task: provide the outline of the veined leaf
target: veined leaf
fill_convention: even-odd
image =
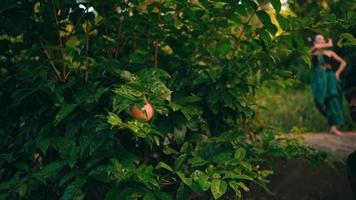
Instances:
[[[44,181],[48,178],[57,175],[59,171],[63,169],[67,164],[66,162],[58,161],[56,162],[54,162],[47,165],[40,170],[34,174],[35,175],[33,176],[42,181]]]
[[[237,199],[241,199],[241,192],[239,188],[239,185],[234,181],[230,181],[229,184],[231,188],[235,191],[236,197]]]
[[[107,121],[110,125],[114,126],[118,126],[121,127],[123,123],[120,117],[119,117],[114,113],[109,113],[109,116],[107,117]]]
[[[172,200],[173,199],[168,193],[159,191],[154,193],[157,199],[162,200]]]
[[[189,186],[192,186],[192,179],[190,178],[186,178],[184,174],[182,172],[178,172],[175,174],[177,174],[180,179],[181,179],[183,183]]]
[[[41,150],[43,154],[46,154],[48,148],[50,144],[50,139],[48,138],[41,137],[37,138],[37,139],[36,143],[38,147],[39,149],[40,147],[40,151]]]
[[[72,183],[67,186],[62,197],[63,199],[64,200],[69,200],[73,199],[76,195],[79,190],[80,192],[80,187],[81,187],[85,184],[86,180],[84,177],[77,177]]]
[[[163,168],[171,172],[173,172],[173,169],[167,164],[163,162],[159,162],[156,167],[157,168]]]
[[[342,33],[339,37],[339,42],[338,40],[337,44],[339,47],[346,46],[356,46],[356,39],[352,34],[348,33]]]
[[[155,195],[151,192],[146,192],[143,198],[143,200],[156,200],[156,199]]]
[[[234,154],[234,159],[241,160],[245,158],[246,153],[245,149],[241,147],[242,148],[237,149]]]
[[[214,199],[217,199],[221,197],[227,190],[227,183],[225,181],[217,179],[214,179],[211,183],[211,192],[213,195]]]
[[[57,114],[55,118],[55,122],[54,120],[55,125],[57,125],[66,117],[79,105],[77,104],[64,104]]]

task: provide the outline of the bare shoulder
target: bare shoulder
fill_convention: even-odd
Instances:
[[[333,58],[338,61],[340,62],[344,62],[343,58],[338,55],[338,54],[331,50],[327,50],[323,52],[323,54],[329,57]]]
[[[336,53],[334,51],[330,50],[325,50],[324,49],[323,54],[329,56],[330,57],[336,55]]]

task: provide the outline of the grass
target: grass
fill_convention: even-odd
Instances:
[[[310,86],[296,87],[293,85],[286,86],[285,84],[269,84],[269,85],[261,88],[257,93],[257,104],[258,106],[255,118],[255,125],[260,129],[270,129],[285,133],[294,133],[317,132],[325,132],[328,128],[326,119],[319,113],[314,104]],[[347,108],[346,99],[344,105],[346,124],[341,128],[344,130],[348,130],[355,129],[355,125],[350,118]]]

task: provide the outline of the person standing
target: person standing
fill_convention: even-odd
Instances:
[[[329,132],[336,135],[344,135],[336,126],[341,125],[344,123],[343,98],[341,90],[339,83],[340,75],[344,70],[346,66],[346,62],[332,50],[327,50],[326,47],[332,47],[332,41],[326,42],[322,35],[316,35],[314,41],[314,45],[312,49],[312,56],[313,72],[312,83],[311,85],[315,103],[319,111],[327,118],[328,124],[330,127]],[[337,68],[336,73],[331,69]]]

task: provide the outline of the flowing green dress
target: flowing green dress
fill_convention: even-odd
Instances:
[[[327,119],[329,125],[340,125],[344,123],[343,102],[342,92],[334,71],[325,67],[324,68],[325,64],[329,64],[331,66],[335,65],[335,61],[331,58],[327,56],[322,54],[313,55],[312,60],[313,66],[312,87],[312,91],[314,98],[315,103],[318,109]]]

